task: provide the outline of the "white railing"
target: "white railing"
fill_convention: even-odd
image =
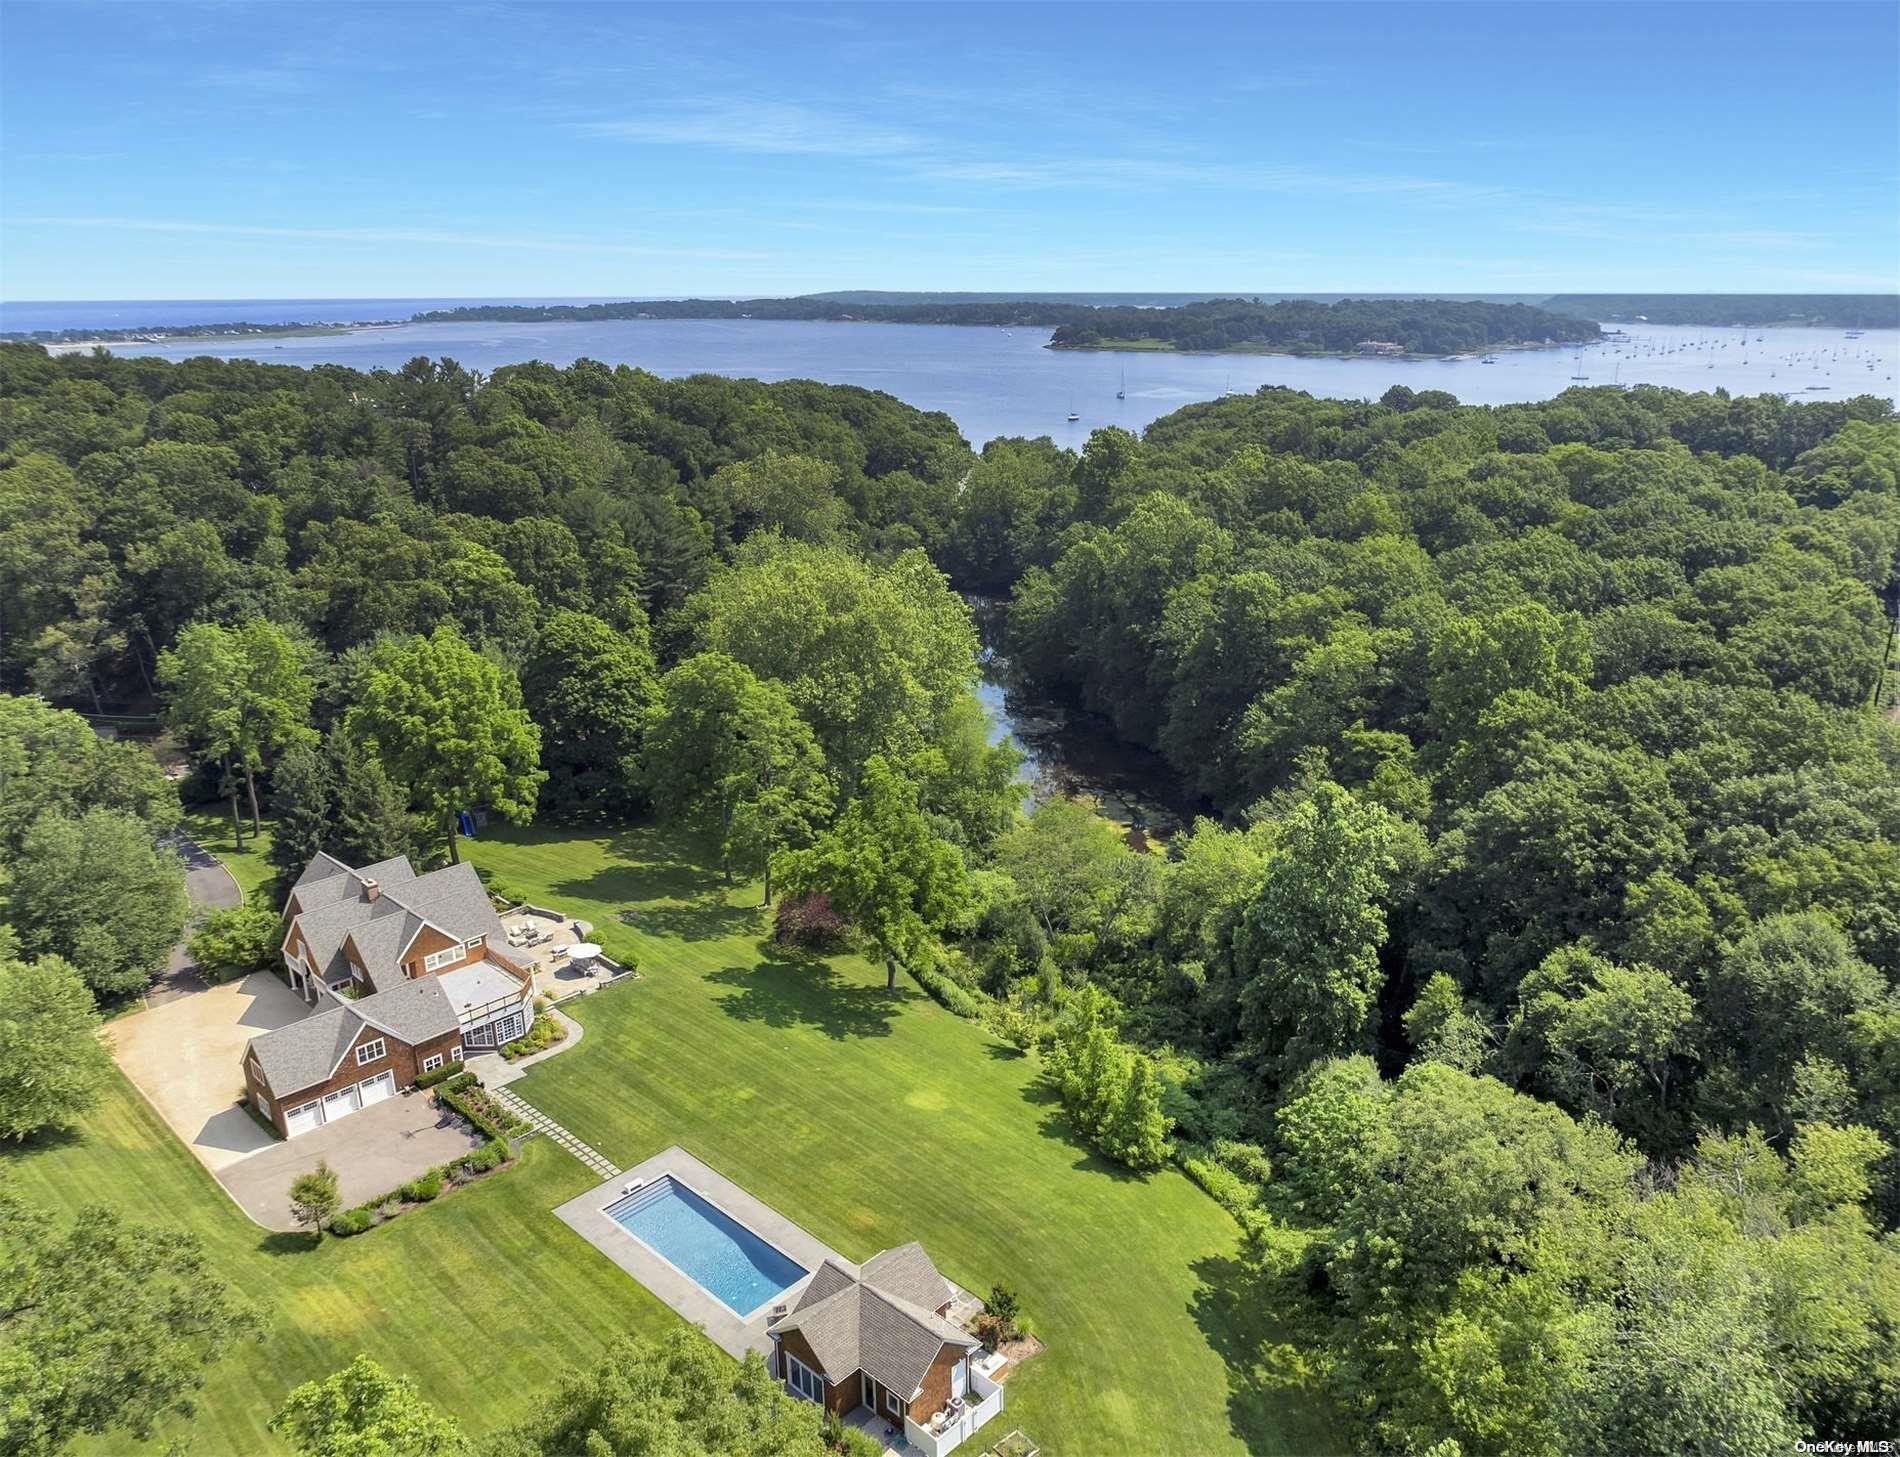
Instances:
[[[961,1412],[946,1415],[942,1423],[935,1431],[906,1417],[904,1424],[907,1440],[930,1457],[944,1457],[1000,1412],[1003,1405],[1003,1388],[972,1368],[968,1374],[969,1392]]]

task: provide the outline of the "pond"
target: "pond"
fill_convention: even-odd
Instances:
[[[1158,848],[1199,815],[1214,815],[1213,806],[1194,793],[1160,754],[1121,739],[1106,719],[1060,699],[1017,673],[1003,650],[1005,607],[999,600],[968,596],[980,638],[978,696],[991,716],[993,741],[1010,738],[1024,756],[1019,776],[1027,786],[1031,805],[1056,795],[1092,801],[1104,818],[1126,829],[1130,843],[1138,848]]]

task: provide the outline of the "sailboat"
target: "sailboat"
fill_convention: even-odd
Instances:
[[[1079,422],[1080,416],[1074,407],[1074,401],[1072,396],[1070,409],[1067,416],[1068,422],[1073,423]]]
[[[1117,400],[1125,400],[1126,396],[1126,386],[1125,369],[1121,373],[1121,381],[1116,396]]]

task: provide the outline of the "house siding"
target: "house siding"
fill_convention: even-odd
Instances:
[[[793,1357],[826,1380],[824,1406],[828,1411],[841,1416],[860,1404],[859,1373],[853,1372],[842,1382],[832,1385],[823,1367],[800,1331],[792,1330],[781,1334],[778,1339],[780,1353]],[[782,1384],[785,1379],[786,1369],[782,1361],[777,1372]]]
[[[286,1107],[296,1107],[391,1070],[398,1090],[412,1088],[426,1058],[439,1053],[448,1062],[450,1051],[461,1043],[459,1030],[411,1045],[366,1024],[330,1078],[322,1082],[280,1094],[265,1082],[253,1056],[247,1054],[244,1061],[245,1081],[254,1105],[257,1092],[267,1095],[272,1106],[271,1119],[281,1137],[288,1137]],[[385,1056],[366,1065],[358,1066],[354,1048],[379,1038],[386,1042]]]
[[[964,1348],[944,1343],[923,1378],[918,1396],[909,1405],[910,1420],[921,1424],[927,1423],[930,1417],[947,1406],[952,1395],[951,1385],[953,1372],[957,1362],[967,1354]]]
[[[402,952],[401,968],[404,976],[410,978],[442,974],[483,959],[486,954],[486,947],[467,949],[463,943],[430,926],[425,925],[419,929],[413,940]],[[436,967],[432,970],[425,970],[425,957],[453,948],[460,948],[465,952],[454,961]]]

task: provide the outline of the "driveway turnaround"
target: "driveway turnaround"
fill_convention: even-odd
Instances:
[[[326,1161],[338,1176],[341,1204],[345,1209],[392,1191],[411,1178],[470,1151],[484,1141],[436,1106],[429,1092],[412,1089],[287,1141],[271,1141],[269,1148],[216,1170],[220,1182],[254,1221],[274,1231],[298,1228],[290,1216],[287,1192],[292,1179]]]
[[[310,1010],[274,973],[257,972],[238,981],[177,996],[109,1023],[106,1032],[119,1065],[191,1150],[212,1172],[278,1141],[237,1102],[244,1089],[240,1061],[249,1038],[302,1019]]]

